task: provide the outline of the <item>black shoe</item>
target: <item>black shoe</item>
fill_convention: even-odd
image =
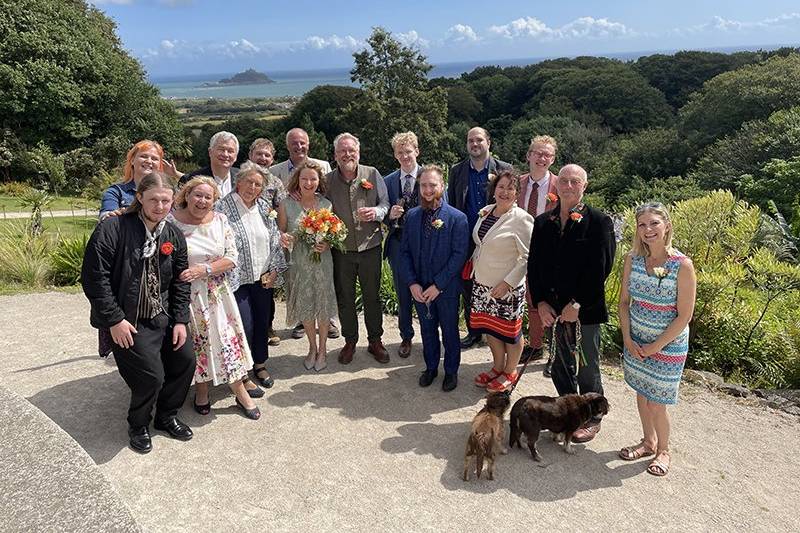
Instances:
[[[338,327],[331,321],[329,324],[328,334],[327,335],[329,339],[335,339],[340,337],[340,331]]]
[[[302,324],[298,324],[292,329],[291,336],[294,339],[299,339],[303,337],[305,335],[304,331],[304,327]]]
[[[435,371],[427,370],[422,373],[420,377],[418,382],[421,387],[426,387],[430,386],[437,376],[439,372]]]
[[[551,356],[546,363],[543,372],[544,377],[550,378],[552,374],[552,371],[553,359]]]
[[[195,398],[192,403],[193,403],[193,407],[196,412],[201,415],[207,415],[210,413],[211,405],[209,400],[206,404],[196,404],[196,395]]]
[[[239,400],[240,399],[236,398],[236,404],[242,411],[247,418],[254,420],[258,420],[261,415],[259,408],[255,407],[251,409],[246,408]]]
[[[177,417],[173,417],[164,421],[155,420],[154,425],[155,429],[167,432],[172,438],[183,441],[187,441],[192,439],[193,433],[189,426],[180,421]]]
[[[130,427],[128,431],[130,447],[135,451],[142,454],[149,453],[152,449],[152,444],[150,434],[147,426],[141,426],[139,427]]]
[[[254,380],[258,383],[265,388],[271,388],[274,384],[274,379],[270,376],[265,367],[258,368],[254,367],[253,370]],[[266,377],[260,377],[258,373],[262,373],[266,374]]]
[[[248,394],[251,398],[256,399],[261,398],[265,396],[265,392],[255,384],[253,389],[248,389],[247,386],[248,382],[252,383],[250,379],[246,376],[242,381]]]
[[[523,350],[520,360],[520,364],[524,364],[527,362],[534,361],[540,359],[543,355],[543,347],[535,348],[535,349],[527,345]]]
[[[472,347],[478,343],[481,339],[481,335],[473,335],[468,333],[467,335],[460,340],[460,345],[462,349],[468,349]]]
[[[458,380],[456,374],[445,374],[445,376],[442,385],[442,390],[445,392],[449,392],[453,390],[457,387]]]

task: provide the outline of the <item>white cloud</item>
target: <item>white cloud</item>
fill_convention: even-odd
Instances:
[[[406,33],[397,33],[393,35],[402,43],[407,46],[415,46],[421,48],[426,48],[430,45],[430,41],[419,36],[419,34],[415,30],[411,30]]]
[[[365,43],[349,35],[342,37],[334,34],[328,37],[324,37],[315,35],[309,37],[305,40],[305,44],[309,47],[317,50],[330,49],[342,50],[345,49],[354,50],[363,47]]]
[[[719,16],[714,16],[709,22],[684,28],[676,28],[670,31],[676,34],[695,34],[709,31],[736,32],[782,28],[786,28],[800,22],[800,13],[795,12],[778,15],[780,16],[767,18],[757,21],[740,21],[726,18]]]
[[[576,19],[560,27],[554,28],[534,17],[527,17],[514,20],[507,24],[490,26],[488,30],[491,34],[509,39],[522,38],[532,38],[542,40],[571,39],[587,39],[612,38],[634,36],[635,32],[621,23],[602,18],[596,19],[588,16]]]
[[[476,42],[480,40],[473,28],[468,25],[456,24],[448,29],[445,34],[445,40],[453,42]]]
[[[231,41],[221,47],[223,53],[231,57],[237,57],[258,54],[262,49],[246,39],[242,38],[243,39]]]

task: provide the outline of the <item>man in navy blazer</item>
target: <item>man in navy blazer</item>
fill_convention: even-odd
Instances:
[[[418,205],[419,191],[417,180],[421,168],[417,161],[419,153],[417,136],[411,131],[394,134],[391,143],[394,154],[401,168],[384,177],[391,207],[384,221],[389,229],[384,248],[384,257],[387,258],[392,271],[395,291],[398,297],[398,323],[401,339],[398,355],[402,358],[409,358],[414,334],[412,319],[413,299],[407,284],[400,282],[400,261],[402,233],[407,212]]]
[[[420,205],[408,212],[403,230],[401,250],[401,280],[408,286],[414,300],[420,323],[426,369],[419,379],[420,386],[428,387],[437,376],[441,352],[439,333],[441,327],[444,349],[444,366],[445,376],[441,389],[448,392],[456,388],[461,351],[458,326],[461,285],[460,273],[466,260],[469,236],[468,224],[466,215],[443,201],[444,185],[442,168],[434,165],[426,165],[419,176]]]

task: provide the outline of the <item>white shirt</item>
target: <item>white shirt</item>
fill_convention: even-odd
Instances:
[[[528,185],[526,189],[526,194],[523,203],[519,206],[526,210],[528,205],[531,192],[532,192],[534,183],[538,183],[538,187],[537,191],[538,195],[537,204],[537,215],[544,213],[547,202],[547,196],[549,189],[549,182],[551,174],[548,170],[543,178],[537,182],[529,174],[528,181]]]
[[[232,191],[231,179],[230,170],[225,178],[218,178],[214,175],[214,180],[220,192],[220,198],[225,196]]]
[[[418,174],[419,169],[419,165],[417,164],[410,173],[406,173],[400,168],[400,194],[402,195],[406,185],[407,180],[411,179],[410,180],[412,184],[411,189],[413,191],[416,178]]]
[[[249,208],[245,205],[238,193],[234,193],[237,208],[243,224],[246,229],[246,233],[252,261],[253,275],[253,280],[258,280],[263,273],[267,271],[268,263],[270,256],[270,240],[268,232],[258,208],[257,202],[254,202],[253,207]]]

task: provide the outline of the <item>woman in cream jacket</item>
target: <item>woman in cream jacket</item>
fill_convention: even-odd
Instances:
[[[518,176],[512,171],[502,171],[489,185],[488,196],[495,198],[496,203],[487,205],[481,211],[473,232],[476,248],[472,258],[474,279],[470,320],[471,326],[478,332],[486,335],[492,353],[494,365],[490,371],[479,374],[475,380],[476,385],[491,391],[503,391],[509,389],[517,379],[516,369],[522,352],[521,330],[525,301],[525,278],[530,240],[533,227],[533,217],[524,210],[516,206],[519,184]]]

